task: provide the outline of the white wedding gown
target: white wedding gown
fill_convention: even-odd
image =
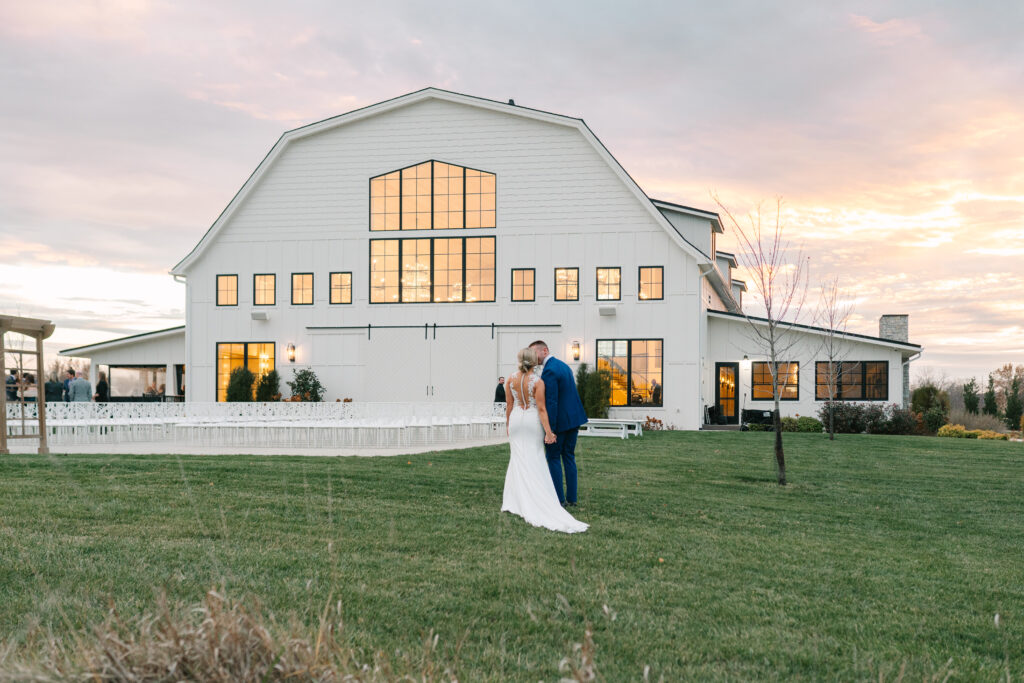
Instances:
[[[576,533],[586,531],[589,525],[575,519],[559,502],[548,467],[545,453],[544,434],[537,409],[533,401],[533,389],[540,378],[533,372],[525,382],[525,402],[519,393],[521,389],[520,373],[509,378],[508,384],[514,405],[509,419],[510,459],[504,487],[502,510],[521,516],[531,525],[567,533]]]

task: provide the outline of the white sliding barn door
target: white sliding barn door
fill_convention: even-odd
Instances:
[[[422,328],[402,329],[373,328],[364,343],[363,400],[371,402],[390,402],[425,401],[430,400],[430,341],[426,339]]]
[[[491,328],[440,328],[436,329],[436,338],[432,329],[430,336],[430,351],[431,399],[436,401],[455,402],[471,401],[475,402],[492,401],[497,383],[497,338],[492,339]]]

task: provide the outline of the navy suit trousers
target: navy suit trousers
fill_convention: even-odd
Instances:
[[[553,483],[559,499],[560,503],[577,503],[577,469],[575,461],[575,447],[578,435],[578,428],[556,433],[557,439],[555,443],[546,445],[546,456]],[[563,467],[564,471],[564,492],[563,489]]]

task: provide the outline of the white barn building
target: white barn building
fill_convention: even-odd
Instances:
[[[573,365],[584,362],[613,372],[613,416],[657,417],[676,428],[697,429],[709,418],[735,422],[742,408],[768,407],[756,382],[763,374],[740,312],[743,283],[732,279],[735,257],[715,250],[722,224],[714,213],[649,198],[580,119],[434,89],[426,89],[285,133],[192,251],[171,272],[186,284],[184,351],[189,401],[222,401],[230,369],[244,363],[258,373],[276,367],[286,381],[294,368],[311,366],[327,389],[327,400],[384,401],[487,401],[499,376],[512,373],[516,351],[538,338],[547,341],[554,354]],[[849,335],[846,398],[904,403],[908,361],[921,351],[907,339],[905,328],[888,339]],[[816,407],[814,364],[821,331],[809,327],[784,405],[786,414],[814,414]]]

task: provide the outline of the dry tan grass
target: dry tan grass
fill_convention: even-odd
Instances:
[[[215,682],[314,681],[363,682],[396,681],[458,681],[455,667],[460,647],[456,647],[455,661],[446,665],[437,661],[438,637],[431,632],[423,638],[423,650],[393,661],[381,652],[375,652],[371,661],[362,661],[358,653],[343,643],[344,628],[340,604],[326,606],[314,633],[294,620],[285,626],[211,590],[200,605],[189,608],[171,609],[161,597],[156,615],[146,615],[127,623],[112,608],[105,622],[90,632],[59,639],[51,633],[37,633],[17,647],[9,644],[0,654],[0,681],[50,682],[72,680],[129,683],[157,681],[210,681]]]
[[[963,409],[954,409],[950,411],[949,419],[949,423],[962,425],[966,430],[987,430],[999,432],[1006,432],[1006,426],[1004,421],[991,415],[970,413]]]

